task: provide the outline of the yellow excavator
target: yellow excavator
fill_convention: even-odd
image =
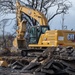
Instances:
[[[18,2],[16,3],[17,7],[16,17],[17,19],[17,27],[18,25],[17,35],[13,42],[13,46],[18,48],[22,49],[22,50],[26,48],[26,42],[25,44],[26,41],[24,37],[26,30],[26,21],[24,21],[21,19],[22,15],[22,13],[24,13],[34,19],[38,22],[39,22],[39,26],[31,26],[30,30],[29,28],[29,33],[30,37],[28,38],[30,38],[28,47],[32,49],[36,49],[35,50],[39,48],[39,49],[52,47],[56,47],[60,45],[64,47],[69,46],[75,47],[75,31],[67,30],[50,30],[48,24],[47,18],[44,16],[46,15],[44,15],[39,11],[35,10],[25,6],[23,6]]]

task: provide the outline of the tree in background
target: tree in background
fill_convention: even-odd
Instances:
[[[20,1],[21,4],[26,6],[29,7],[30,7],[39,11],[43,13],[43,15],[44,13],[47,18],[48,20],[48,23],[56,16],[63,13],[66,13],[72,5],[70,1],[69,3],[69,0],[17,0]],[[3,13],[1,14],[6,14],[12,12],[12,14],[16,7],[16,0],[0,0],[0,8],[1,6],[0,12],[1,12]],[[26,14],[24,18],[30,23],[28,24],[33,25],[31,24],[36,25],[37,25],[37,22],[33,19],[27,15]],[[2,11],[2,10],[3,10],[4,11]]]
[[[33,8],[34,9],[35,9],[43,13],[43,15],[44,13],[48,20],[48,23],[50,23],[50,22],[54,17],[63,13],[65,13],[66,15],[66,13],[72,5],[71,2],[70,2],[67,0],[24,0],[23,2],[28,6]],[[29,18],[31,21],[32,23],[33,21],[33,25],[37,25],[37,22],[33,19],[29,17]]]
[[[11,18],[11,15],[10,18],[5,18],[5,16],[7,16],[9,14],[14,14],[13,10],[15,10],[15,7],[13,2],[11,1],[13,0],[0,0],[0,47],[5,47],[3,48],[7,47],[8,44],[11,45],[12,37],[13,39],[13,35],[14,31],[11,35],[11,33],[7,31],[9,28],[8,29],[7,26],[12,25],[12,21],[14,20],[15,22],[15,18]],[[11,37],[11,38],[8,37],[12,36]],[[9,23],[8,24],[8,22],[9,22]],[[7,28],[7,29],[6,29],[6,28]]]
[[[7,42],[8,44],[10,40],[11,42],[13,35],[10,39],[9,37],[11,36],[10,32],[8,32],[5,30],[7,26],[11,25],[6,23],[8,23],[8,19],[4,19],[0,21],[0,34],[1,32],[0,37],[0,46],[6,47],[7,46]]]

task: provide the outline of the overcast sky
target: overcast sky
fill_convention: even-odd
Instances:
[[[68,29],[72,29],[73,28],[75,30],[75,0],[70,0],[70,2],[72,2],[72,7],[69,9],[69,13],[65,15],[65,24],[68,27]],[[51,29],[53,30],[53,29],[61,29],[62,26],[61,26],[61,15],[57,16],[50,22],[50,27],[51,27]],[[12,32],[13,30],[12,29],[14,22],[12,22],[12,25],[9,26],[6,28],[7,31],[11,31]],[[10,18],[10,16],[12,17],[15,17],[15,15],[7,15],[6,17],[4,16],[4,18],[9,17]],[[3,17],[0,17],[0,20],[3,19]],[[11,21],[9,22],[9,25]],[[12,31],[11,30],[12,30]]]
[[[63,25],[66,25],[68,29],[72,29],[72,27],[75,31],[75,0],[70,0],[71,3],[72,1],[72,6],[69,10],[69,13],[65,15],[65,24]],[[61,24],[62,20],[61,22],[61,14],[60,16],[56,16],[51,22],[50,25],[51,29],[61,29],[62,25]]]

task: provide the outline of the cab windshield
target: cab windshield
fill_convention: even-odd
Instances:
[[[39,40],[41,34],[43,34],[48,30],[49,30],[48,26],[40,26],[36,27],[31,27],[29,32],[30,38],[30,39],[29,43],[33,44],[37,44]]]

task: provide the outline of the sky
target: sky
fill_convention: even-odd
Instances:
[[[65,16],[64,19],[65,17],[64,25],[66,25],[68,27],[66,28],[70,30],[73,29],[75,30],[75,0],[70,0],[71,3],[72,1],[72,6],[69,10],[69,13],[65,15]],[[50,26],[51,31],[52,30],[56,29],[61,30],[62,28],[61,21],[62,23],[61,19],[61,15],[60,15],[58,16],[57,16],[52,20],[51,21],[49,24]],[[12,29],[14,24],[14,20],[13,22],[12,20],[12,24],[10,19],[10,21],[8,23],[6,29],[7,32],[11,32],[12,34],[13,30],[14,29]],[[14,18],[16,16],[14,14],[10,15],[12,14],[8,14],[5,16],[0,17],[0,21],[1,20],[4,18]],[[8,24],[9,24],[11,23],[11,26],[10,24],[9,26]]]
[[[75,0],[70,0],[71,3],[72,1],[72,6],[69,10],[68,12],[70,13],[66,14],[64,18],[65,18],[64,23],[65,26],[67,26],[67,29],[70,29],[68,30],[73,29],[75,30]],[[62,24],[60,23],[62,23],[61,19],[62,21],[61,16],[60,14],[59,16],[57,16],[52,20],[50,24],[50,28],[53,30],[54,29],[62,29]]]

